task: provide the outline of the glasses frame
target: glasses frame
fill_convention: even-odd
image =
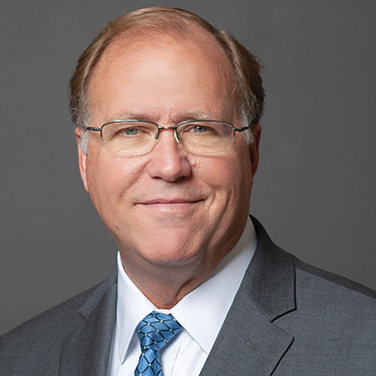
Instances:
[[[182,125],[193,123],[193,124],[198,122],[202,123],[208,122],[212,122],[222,123],[230,125],[233,129],[233,133],[232,140],[231,144],[228,149],[218,152],[219,153],[223,152],[229,149],[232,145],[236,132],[242,132],[251,129],[255,124],[253,120],[248,126],[237,128],[231,123],[225,121],[213,120],[203,119],[205,120],[188,120],[180,122],[173,127],[160,127],[157,123],[150,121],[134,119],[126,119],[124,120],[116,120],[104,123],[101,127],[85,127],[84,130],[87,131],[99,131],[103,142],[103,137],[102,133],[103,129],[106,125],[120,123],[146,123],[155,125],[157,127],[157,131],[154,137],[156,141],[152,148],[150,150],[140,153],[141,154],[146,153],[152,150],[159,141],[160,135],[162,130],[173,130],[175,139],[179,145],[181,136],[178,132],[178,127]]]

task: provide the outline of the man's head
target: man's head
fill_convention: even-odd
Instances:
[[[263,98],[259,66],[254,58],[228,34],[217,30],[198,17],[185,11],[168,8],[153,8],[134,12],[112,22],[83,54],[72,80],[72,115],[76,125],[82,179],[102,220],[117,241],[125,270],[142,291],[158,305],[167,307],[172,305],[210,274],[227,253],[233,248],[240,237],[246,223],[253,176],[257,168],[260,131],[257,121],[261,115]],[[104,145],[100,132],[84,131],[85,127],[101,128],[103,124],[114,121],[131,119],[156,123],[161,127],[169,128],[188,120],[214,120],[233,124],[237,130],[254,121],[252,142],[248,144],[240,133],[234,131],[233,144],[227,151],[206,154],[188,152],[171,129],[161,130],[157,144],[148,152],[132,154],[110,151]],[[145,132],[145,128],[132,128],[119,137],[137,137]],[[173,297],[157,288],[159,283],[177,290]],[[210,129],[206,127],[195,127],[194,132],[202,138]],[[81,140],[89,133],[89,142],[83,151]]]

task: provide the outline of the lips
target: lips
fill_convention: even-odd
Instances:
[[[183,215],[192,215],[196,210],[198,204],[203,202],[203,199],[193,198],[187,198],[175,197],[173,198],[155,198],[141,201],[136,205],[141,209],[147,211],[144,213],[149,213],[154,216],[155,214],[162,220],[164,215],[165,219],[170,218],[170,214],[177,218]]]
[[[202,199],[187,199],[177,198],[171,199],[161,198],[157,198],[159,199],[154,199],[141,202],[140,203],[140,204],[145,205],[167,205],[172,204],[170,205],[177,204],[193,204],[197,202],[202,201]]]

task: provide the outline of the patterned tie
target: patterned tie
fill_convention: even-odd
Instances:
[[[139,339],[141,347],[141,353],[138,364],[134,373],[135,376],[162,376],[162,369],[159,351],[178,333],[181,328],[181,326],[171,314],[160,313],[153,311],[142,320],[136,327],[136,333]]]

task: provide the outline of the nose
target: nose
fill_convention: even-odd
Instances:
[[[160,178],[166,181],[173,182],[183,177],[188,177],[191,173],[191,166],[187,158],[187,154],[177,142],[173,130],[169,129],[161,129],[158,142],[150,154],[151,159],[146,168],[149,175],[154,178]]]

